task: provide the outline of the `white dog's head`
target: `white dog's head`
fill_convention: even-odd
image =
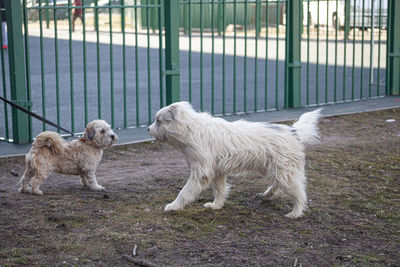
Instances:
[[[173,145],[178,143],[186,139],[185,136],[191,131],[190,124],[196,120],[196,113],[188,102],[177,102],[165,107],[158,111],[155,117],[155,122],[148,127],[149,134],[159,141]]]
[[[83,137],[87,143],[95,147],[100,148],[102,149],[110,146],[116,142],[117,140],[118,142],[118,137],[111,128],[109,124],[103,120],[94,120],[87,124]]]

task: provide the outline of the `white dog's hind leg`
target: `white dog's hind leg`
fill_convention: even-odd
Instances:
[[[290,186],[287,190],[286,193],[293,199],[294,203],[293,210],[289,213],[285,215],[286,217],[291,218],[298,218],[302,216],[303,216],[303,212],[307,207],[307,197],[305,189],[305,185],[303,181],[305,178],[303,179],[297,179],[293,180]]]
[[[88,185],[91,190],[99,191],[101,190],[105,190],[105,188],[103,186],[99,185],[96,179],[96,177],[95,172],[89,172],[88,174],[87,172],[86,178],[88,182]]]
[[[179,193],[177,197],[173,202],[166,205],[164,211],[167,211],[183,209],[184,206],[190,203],[196,199],[196,198],[200,193],[208,184],[205,185],[201,184],[198,178],[192,175]]]
[[[226,175],[222,175],[217,177],[212,181],[212,186],[214,194],[215,197],[213,202],[209,202],[203,205],[207,208],[217,209],[221,209],[224,205],[224,203],[229,191],[229,185],[227,185],[226,180]]]

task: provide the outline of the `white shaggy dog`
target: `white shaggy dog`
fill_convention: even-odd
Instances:
[[[165,207],[165,211],[178,210],[194,200],[202,190],[211,185],[213,189],[215,198],[213,202],[207,203],[203,206],[215,209],[221,209],[227,196],[229,187],[226,181],[227,175],[253,173],[258,173],[265,177],[271,186],[261,195],[267,198],[273,198],[282,193],[290,198],[294,203],[293,210],[285,216],[292,218],[297,218],[302,216],[307,205],[304,144],[312,144],[318,140],[318,130],[317,125],[321,109],[304,114],[292,126],[264,123],[247,122],[242,120],[230,122],[220,118],[216,118],[206,113],[196,113],[188,102],[177,102],[161,109],[156,115],[156,120],[148,129],[151,136],[176,148],[184,154],[191,173],[187,182],[175,200]]]
[[[56,172],[64,174],[80,175],[82,184],[89,187],[92,190],[105,190],[102,186],[97,183],[95,172],[103,154],[103,149],[110,146],[118,140],[117,136],[106,122],[102,120],[94,120],[87,125],[82,139],[66,142],[58,133],[49,131],[42,132],[37,136],[25,158],[26,165],[26,169],[20,181],[21,185],[20,192],[40,195],[44,194],[39,188],[42,183],[47,179],[51,172]],[[29,183],[33,185],[29,189]]]

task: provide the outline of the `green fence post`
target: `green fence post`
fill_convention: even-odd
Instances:
[[[168,1],[165,1],[164,5],[165,21],[165,69],[164,73],[166,77],[166,104],[168,105],[174,102],[180,101],[180,70],[179,47],[179,21],[180,5],[179,0],[172,0]]]
[[[256,32],[257,36],[259,36],[261,31],[261,2],[256,2],[256,23],[255,21]]]
[[[7,23],[9,47],[9,69],[10,77],[11,101],[28,109],[30,103],[27,99],[24,57],[24,51],[22,29],[22,8],[21,1],[13,1],[6,1]],[[28,115],[12,107],[13,138],[15,143],[20,144],[29,143],[29,120]]]
[[[288,56],[287,61],[286,71],[288,72],[287,78],[288,78],[287,82],[288,90],[287,98],[286,100],[287,106],[293,108],[301,106],[301,60],[300,56],[301,44],[301,17],[298,10],[301,10],[302,0],[287,0],[287,16],[286,14],[287,21],[287,36],[286,55]]]
[[[44,1],[46,2],[46,8],[45,12],[46,16],[46,28],[49,29],[49,26],[50,14],[48,6],[49,8],[49,2],[48,0]],[[40,11],[41,13],[41,10]]]
[[[223,25],[224,21],[223,20],[223,11],[224,5],[220,3],[218,5],[218,15],[217,13],[218,18],[217,22],[218,28],[218,35],[220,35],[221,37],[223,30],[224,32],[224,26],[226,25]]]
[[[396,95],[400,94],[400,39],[400,2],[395,0],[389,0],[388,7],[389,12],[388,23],[388,59],[387,74],[388,80],[386,84],[387,86],[387,91],[389,95]]]
[[[345,0],[345,19],[344,24],[345,22],[344,29],[344,37],[347,41],[350,30],[350,0]],[[355,24],[355,22],[352,23]],[[338,15],[337,18],[338,20]]]

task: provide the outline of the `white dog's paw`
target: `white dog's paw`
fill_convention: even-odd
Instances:
[[[205,202],[204,207],[214,209],[220,209],[224,206],[222,205],[217,205],[212,202],[207,202],[209,203],[206,203]]]
[[[182,209],[183,207],[179,205],[174,202],[167,204],[164,209],[165,212],[172,211],[174,211]]]
[[[303,216],[303,215],[302,211],[301,213],[296,212],[298,213],[292,211],[292,212],[289,213],[285,215],[285,217],[293,219],[299,218]]]
[[[91,186],[90,189],[96,191],[103,191],[106,189],[104,187],[100,185],[95,185],[97,186]]]

